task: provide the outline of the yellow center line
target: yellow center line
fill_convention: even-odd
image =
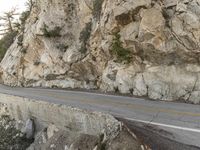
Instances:
[[[169,109],[155,107],[149,106],[151,107],[138,104],[133,104],[122,102],[114,102],[110,100],[105,100],[97,101],[86,99],[80,101],[78,102],[89,104],[100,104],[104,105],[106,104],[112,106],[119,107],[117,108],[122,108],[122,106],[125,110],[127,108],[141,110],[147,112],[160,112],[167,113],[173,115],[189,116],[196,117],[200,117],[200,113],[186,112],[180,111]],[[50,96],[56,99],[64,99],[68,100],[66,99],[67,97],[65,96],[57,95],[49,93],[40,93],[41,95],[46,96]]]

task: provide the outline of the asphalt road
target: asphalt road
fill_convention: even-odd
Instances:
[[[57,90],[53,89],[31,88],[22,88],[18,87],[12,88],[4,85],[0,85],[0,93],[20,96],[28,98],[32,98],[37,100],[46,101],[51,103],[68,105],[69,106],[95,111],[99,111],[109,113],[116,117],[152,126],[161,130],[159,131],[166,131],[159,133],[168,138],[175,141],[186,144],[200,147],[200,105],[196,105],[180,103],[168,102],[156,101],[152,101],[139,98],[127,97],[110,95],[106,95],[95,93],[81,92],[77,91]]]

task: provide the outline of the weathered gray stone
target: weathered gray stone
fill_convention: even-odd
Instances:
[[[6,84],[14,86],[39,86],[48,87],[73,88],[100,89],[106,91],[115,91],[123,93],[131,93],[138,96],[148,96],[153,99],[172,100],[182,99],[196,103],[200,102],[198,96],[200,83],[198,81],[192,91],[193,82],[199,77],[199,68],[200,55],[199,51],[200,43],[200,0],[165,0],[161,1],[143,0],[128,0],[124,1],[104,0],[96,8],[91,0],[77,1],[73,0],[65,2],[61,0],[44,1],[36,0],[37,2],[25,26],[23,47],[17,46],[17,39],[9,49],[0,66],[0,71],[1,81]],[[131,57],[130,63],[126,64],[122,61],[117,60],[120,56],[116,57],[117,53],[113,47],[113,43],[116,39],[116,33],[119,33],[118,48],[124,51],[128,50]],[[49,31],[53,30],[57,27],[62,27],[59,37],[46,37],[43,30],[45,23]],[[22,48],[26,48],[26,54],[22,53]],[[122,51],[119,55],[124,55]],[[172,76],[176,73],[176,78]],[[185,80],[178,79],[190,78]],[[187,70],[188,66],[192,68]]]
[[[48,139],[49,139],[54,136],[55,133],[59,131],[59,129],[54,125],[53,124],[49,125],[49,127],[47,129],[47,135]]]
[[[28,119],[26,122],[25,126],[24,131],[25,134],[27,139],[33,139],[35,131],[35,127],[34,123],[32,119]]]

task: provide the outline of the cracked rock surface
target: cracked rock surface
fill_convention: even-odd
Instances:
[[[67,1],[61,0],[37,0],[29,18],[26,22],[25,30],[18,36],[23,35],[22,46],[18,45],[18,37],[9,49],[1,64],[1,79],[3,83],[14,86],[39,86],[48,87],[71,88],[99,89],[105,91],[113,91],[140,96],[147,96],[152,99],[166,100],[169,101],[178,100],[198,104],[200,101],[200,19],[200,0],[150,0],[105,0],[95,1],[87,0],[79,1],[71,0]]]
[[[83,134],[78,133],[69,131],[64,131],[57,128],[51,129],[52,133],[52,137],[49,137],[47,132],[52,125],[51,125],[46,129],[45,129],[37,134],[34,143],[26,150],[116,150],[120,149],[129,150],[142,150],[140,143],[126,130],[128,129],[123,129],[119,134],[118,136],[113,139],[109,139],[105,140],[103,139],[103,135],[99,135],[99,136]]]

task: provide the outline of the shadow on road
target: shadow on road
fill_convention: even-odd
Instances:
[[[173,134],[161,129],[157,128],[153,126],[141,123],[131,121],[119,118],[116,118],[119,120],[123,122],[132,132],[136,134],[136,135],[139,139],[141,143],[144,143],[149,146],[153,150],[200,150],[200,147],[193,146],[184,144],[170,139],[174,139]]]

